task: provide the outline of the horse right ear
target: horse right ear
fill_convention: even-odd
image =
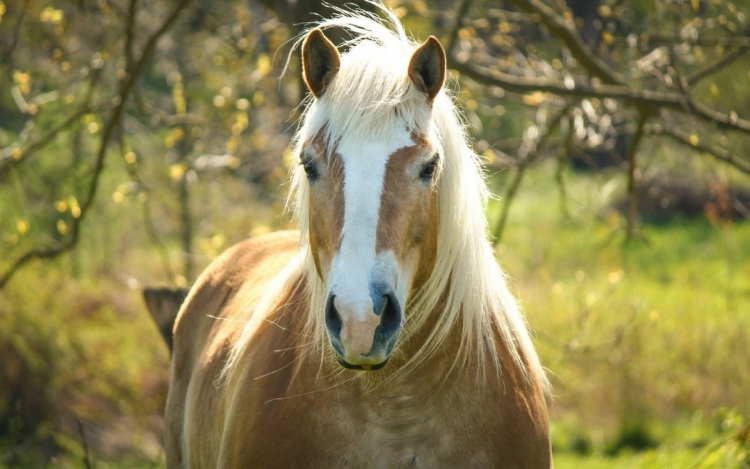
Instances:
[[[340,57],[338,51],[334,45],[323,33],[319,28],[315,28],[308,34],[303,43],[302,48],[302,55],[303,75],[306,85],[316,98],[320,98],[328,85],[333,79],[339,70],[340,66]]]

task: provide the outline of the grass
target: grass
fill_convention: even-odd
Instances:
[[[748,444],[730,441],[704,456],[706,446],[725,437],[722,429],[705,423],[723,419],[725,405],[747,416],[750,410],[747,392],[750,387],[750,370],[737,364],[750,362],[750,242],[750,223],[675,219],[657,226],[642,226],[635,241],[623,246],[623,216],[608,208],[613,188],[624,183],[601,176],[571,176],[570,219],[561,215],[551,167],[530,174],[528,185],[515,202],[498,255],[526,309],[528,320],[536,334],[538,350],[554,384],[553,435],[557,452],[556,467],[607,468],[706,467],[747,467]]]
[[[570,175],[569,219],[561,215],[551,166],[530,172],[512,209],[498,256],[524,306],[542,358],[555,388],[551,416],[556,468],[742,468],[750,465],[748,439],[741,432],[750,414],[750,368],[750,284],[750,223],[676,220],[657,226],[641,226],[637,240],[623,247],[624,217],[606,207],[624,183],[604,176]],[[20,382],[45,390],[37,398],[51,413],[31,435],[14,421],[0,433],[10,437],[0,442],[0,468],[9,467],[6,448],[36,438],[64,451],[49,467],[82,468],[84,452],[75,421],[85,423],[94,467],[104,469],[162,467],[158,444],[168,369],[168,355],[134,287],[159,281],[161,268],[139,227],[123,217],[122,210],[138,211],[137,201],[100,211],[102,223],[89,225],[78,251],[53,262],[37,262],[20,273],[0,298],[0,347],[9,347],[32,379]],[[197,241],[203,263],[255,227],[278,226],[281,222],[264,208],[265,215],[241,220],[233,206]],[[13,467],[40,467],[40,462],[27,452]],[[497,216],[499,202],[492,202],[489,211],[492,222]],[[0,413],[14,414],[0,402]]]

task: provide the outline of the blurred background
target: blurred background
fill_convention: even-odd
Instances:
[[[437,35],[448,52],[451,90],[464,113],[477,153],[483,156],[494,197],[486,207],[496,252],[524,306],[554,388],[551,418],[557,468],[750,467],[750,72],[750,0],[505,0],[395,0],[387,2],[418,40]],[[170,356],[140,294],[146,286],[189,287],[205,266],[230,245],[248,237],[292,226],[284,211],[289,146],[305,91],[296,52],[281,77],[292,39],[305,23],[333,11],[311,0],[0,0],[0,467],[163,468],[161,441]],[[357,1],[362,9],[377,11],[373,5]]]

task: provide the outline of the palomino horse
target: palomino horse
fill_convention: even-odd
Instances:
[[[321,22],[305,36],[302,50],[304,79],[313,96],[295,141],[292,196],[301,232],[284,232],[251,239],[231,248],[208,267],[191,290],[175,322],[172,378],[167,405],[166,452],[168,468],[550,468],[551,454],[545,392],[548,384],[516,302],[486,238],[486,188],[476,154],[472,152],[454,104],[443,87],[446,70],[444,49],[433,36],[419,46],[408,38],[398,20],[388,11],[384,21],[352,12]],[[346,28],[356,35],[342,56],[321,30],[332,26]]]

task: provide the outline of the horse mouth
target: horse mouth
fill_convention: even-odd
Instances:
[[[364,364],[360,365],[351,364],[339,358],[338,357],[338,361],[341,366],[348,369],[355,370],[374,371],[382,369],[389,362],[387,357],[382,363],[372,365],[368,364]]]

